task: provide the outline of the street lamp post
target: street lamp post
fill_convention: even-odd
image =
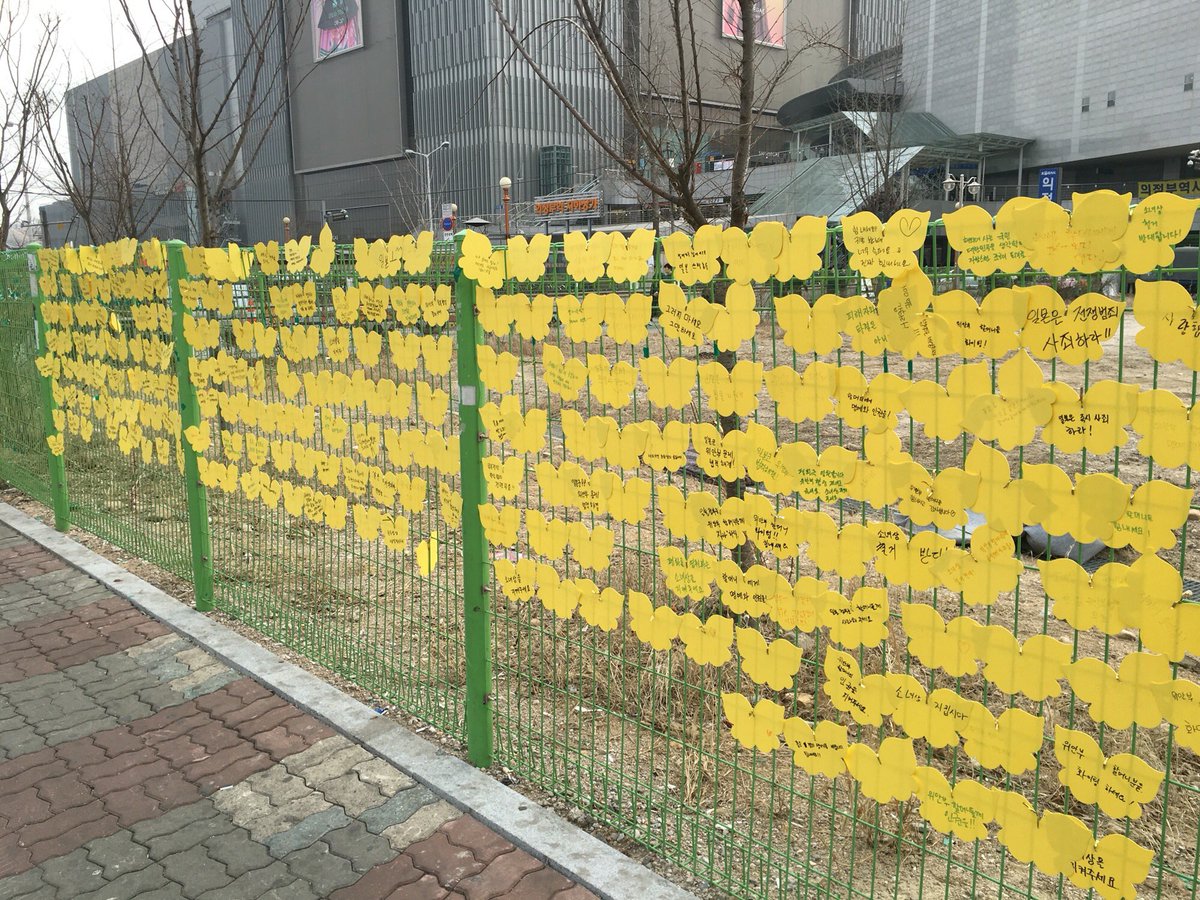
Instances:
[[[511,178],[504,176],[499,179],[499,185],[502,191],[502,198],[504,217],[505,240],[507,245],[510,235],[510,228],[509,209],[511,196],[510,193],[512,182]]]
[[[972,199],[976,198],[980,191],[981,185],[977,179],[973,176],[968,179],[960,173],[957,177],[948,174],[942,185],[948,202],[952,193],[956,193],[956,209],[962,207],[964,199],[964,192],[969,193]]]
[[[436,233],[433,211],[431,177],[431,157],[440,150],[448,148],[451,142],[444,140],[441,144],[429,152],[423,153],[414,149],[406,149],[405,154],[410,157],[421,157],[425,163],[425,173],[428,220],[430,233]]]

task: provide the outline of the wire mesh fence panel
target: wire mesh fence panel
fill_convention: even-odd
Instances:
[[[42,502],[50,503],[47,445],[40,415],[39,374],[34,363],[37,353],[37,337],[35,327],[35,301],[30,289],[29,254],[24,251],[0,251],[0,477]]]
[[[1133,896],[1196,896],[1197,838],[1194,637],[1184,638],[1199,563],[1186,551],[1191,534],[1190,418],[1197,364],[1191,296],[1144,260],[1144,245],[1116,236],[1055,235],[1028,224],[1019,236],[969,232],[960,215],[952,234],[907,210],[885,225],[859,216],[826,233],[824,220],[803,219],[794,227],[674,235],[656,252],[648,236],[575,235],[531,262],[524,241],[509,253],[507,277],[479,295],[488,502],[481,511],[493,563],[496,760],[736,897]],[[476,268],[464,243],[463,271]]]
[[[454,735],[463,736],[463,662],[459,534],[457,410],[450,400],[454,361],[451,312],[453,245],[433,246],[427,234],[417,244],[411,239],[335,248],[328,237],[309,248],[306,242],[266,248],[239,258],[188,251],[184,302],[191,310],[192,377],[204,421],[193,439],[209,496],[216,602],[220,608],[370,691],[381,705],[395,705]]]
[[[178,384],[174,368],[171,312],[163,247],[156,242],[140,245],[131,240],[95,248],[68,248],[40,253],[48,354],[53,366],[56,422],[72,503],[73,523],[183,578],[191,578],[186,501],[179,448]]]

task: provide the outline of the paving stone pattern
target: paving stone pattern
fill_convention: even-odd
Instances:
[[[128,898],[187,898],[191,900],[431,898],[584,900],[595,896],[434,795],[390,765],[154,621],[51,553],[0,524],[0,900],[124,900]]]

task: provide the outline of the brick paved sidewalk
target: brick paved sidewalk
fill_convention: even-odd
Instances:
[[[253,898],[497,898],[578,900],[594,896],[411,780],[405,774],[169,630],[62,559],[0,524],[0,900],[115,900],[132,897],[249,900]]]

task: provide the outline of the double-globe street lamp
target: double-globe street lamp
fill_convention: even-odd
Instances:
[[[421,157],[425,163],[425,175],[428,219],[430,233],[436,233],[432,197],[431,174],[431,157],[440,150],[448,148],[451,143],[445,139],[441,144],[430,151],[423,153],[414,149],[406,149],[405,154],[410,157]]]

